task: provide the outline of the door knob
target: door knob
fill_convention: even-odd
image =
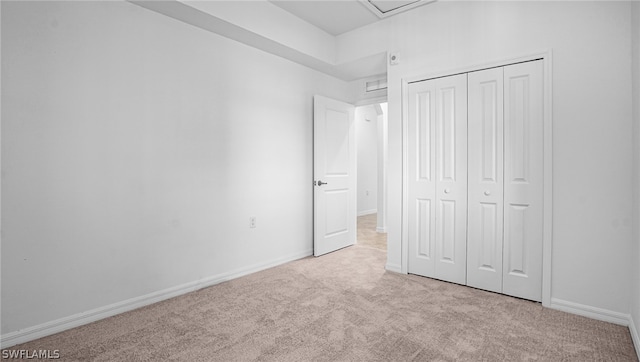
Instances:
[[[445,188],[444,191],[444,193],[448,194],[449,192],[450,194],[450,189],[449,188]]]
[[[488,196],[492,193],[490,191],[484,191],[484,195]]]
[[[323,182],[320,180],[316,182],[317,187],[318,186],[321,186],[325,184],[327,184],[327,182]]]

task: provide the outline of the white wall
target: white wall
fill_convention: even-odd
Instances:
[[[219,18],[267,38],[323,61],[331,64],[335,64],[335,41],[333,36],[297,17],[268,1],[183,1],[183,3],[207,13],[212,14]]]
[[[312,96],[316,93],[347,101],[347,83],[126,2],[2,2],[2,284],[2,336],[64,318],[204,279],[227,275],[310,254],[312,247]],[[249,216],[257,216],[257,228],[249,229]]]
[[[386,50],[400,52],[400,65],[388,67],[389,91],[389,140],[388,269],[399,270],[401,263],[402,160],[401,79],[408,76],[445,71],[520,56],[551,49],[553,54],[553,203],[552,298],[612,313],[617,316],[628,315],[630,308],[632,229],[632,151],[631,44],[630,3],[608,2],[443,2],[430,4],[348,33],[338,37],[338,54],[343,61]]]
[[[633,28],[632,40],[633,92],[634,144],[634,192],[634,228],[633,239],[634,247],[631,255],[633,268],[632,275],[632,282],[631,286],[632,294],[631,314],[634,324],[632,328],[637,353],[640,359],[640,1],[633,4],[632,18]]]
[[[378,178],[378,128],[377,123],[378,115],[374,105],[357,107],[355,113],[357,152],[357,211],[358,215],[364,215],[377,212]]]
[[[388,106],[386,102],[379,105],[382,114],[378,116],[378,188],[377,227],[377,231],[386,233],[387,203],[387,178],[388,148],[387,125]]]

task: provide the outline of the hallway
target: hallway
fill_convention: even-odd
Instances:
[[[377,214],[372,214],[359,216],[357,222],[357,244],[363,246],[367,246],[387,251],[387,233],[379,233],[376,231],[377,223]]]

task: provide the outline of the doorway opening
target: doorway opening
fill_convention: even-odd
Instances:
[[[388,110],[386,102],[357,106],[355,112],[355,121],[357,153],[357,243],[386,251],[387,247],[386,221],[387,149],[387,120]]]

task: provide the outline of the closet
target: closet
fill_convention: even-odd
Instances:
[[[410,83],[408,87],[408,254],[408,272],[541,302],[542,276],[543,192],[543,62],[538,60]]]

